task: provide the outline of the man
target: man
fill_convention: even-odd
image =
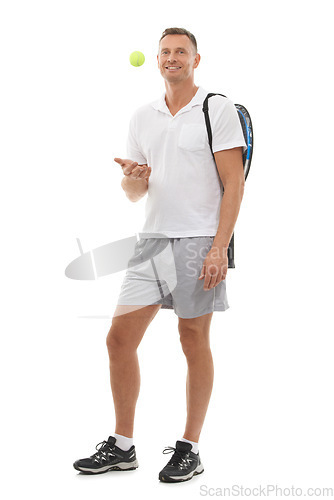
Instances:
[[[121,165],[124,175],[121,186],[132,203],[147,195],[146,218],[141,238],[136,245],[137,256],[154,256],[167,243],[175,261],[177,284],[173,290],[169,289],[162,274],[162,285],[134,268],[127,270],[107,340],[110,363],[110,377],[116,417],[115,434],[102,443],[97,452],[89,458],[76,461],[73,466],[84,473],[98,473],[114,470],[134,469],[138,467],[133,439],[134,418],[140,383],[137,348],[148,326],[161,308],[173,308],[179,319],[180,342],[188,364],[187,387],[187,418],[184,435],[176,442],[176,446],[163,450],[174,452],[168,463],[159,474],[159,480],[167,482],[177,482],[190,479],[204,470],[198,451],[198,442],[210,399],[213,382],[213,364],[209,340],[210,324],[214,310],[225,311],[228,307],[225,278],[228,266],[227,251],[240,208],[244,186],[242,151],[246,146],[236,109],[230,100],[219,96],[211,97],[209,106],[213,137],[214,163],[208,142],[202,104],[208,92],[194,84],[194,71],[200,61],[195,37],[187,30],[180,28],[171,28],[164,31],[159,42],[158,66],[165,83],[166,92],[161,99],[138,109],[131,119],[127,145],[129,159],[114,158]],[[190,272],[186,256],[190,245],[196,272]]]

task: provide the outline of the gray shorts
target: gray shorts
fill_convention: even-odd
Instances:
[[[198,280],[206,256],[212,245],[215,236],[206,236],[204,237],[161,238],[140,238],[136,243],[133,257],[129,260],[127,269],[118,299],[117,305],[124,305],[139,306],[135,309],[154,304],[162,304],[162,309],[173,309],[177,316],[183,318],[192,318],[216,311],[224,311],[229,308],[226,292],[226,279],[221,281],[218,285],[208,290],[204,290],[204,279]]]

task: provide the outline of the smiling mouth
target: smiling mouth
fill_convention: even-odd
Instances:
[[[181,69],[181,67],[171,66],[167,67],[164,67],[167,69],[171,71],[175,71],[179,69]]]

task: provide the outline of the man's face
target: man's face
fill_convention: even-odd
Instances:
[[[159,70],[164,79],[170,82],[179,82],[193,76],[194,69],[198,66],[200,58],[200,54],[194,54],[194,48],[189,38],[185,35],[166,35],[161,41],[159,47],[159,52],[157,58]]]

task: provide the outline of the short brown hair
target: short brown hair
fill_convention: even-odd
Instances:
[[[159,47],[161,41],[165,36],[174,34],[185,35],[190,39],[195,54],[197,54],[197,42],[195,36],[187,30],[183,28],[169,28],[164,30],[161,37],[159,41]]]

